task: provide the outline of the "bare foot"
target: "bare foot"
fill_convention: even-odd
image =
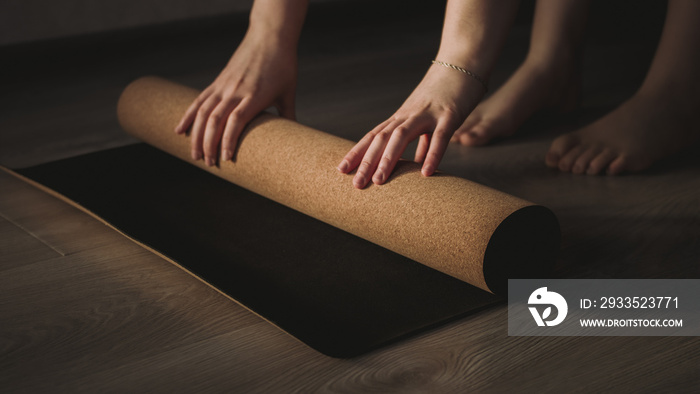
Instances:
[[[460,143],[467,146],[481,146],[498,137],[507,137],[513,135],[524,122],[538,111],[549,109],[565,112],[571,111],[576,105],[580,82],[579,76],[575,69],[573,61],[564,61],[561,56],[556,63],[538,64],[543,62],[532,61],[526,60],[504,85],[490,97],[476,107],[463,124],[455,133],[451,141]]]
[[[610,175],[615,175],[625,172],[636,172],[646,169],[658,160],[673,154],[697,141],[700,136],[697,129],[696,101],[682,94],[670,90],[666,93],[645,94],[640,91],[612,112],[580,130],[560,136],[554,140],[546,157],[546,165],[577,174],[597,174],[605,172]]]

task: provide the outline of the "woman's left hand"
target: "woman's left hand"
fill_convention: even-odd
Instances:
[[[421,82],[395,114],[365,135],[349,152],[338,166],[338,170],[343,173],[348,173],[358,168],[352,184],[357,188],[362,189],[371,181],[378,185],[386,182],[409,143],[420,137],[414,160],[423,164],[421,172],[425,176],[431,176],[438,167],[453,133],[460,126],[482,97],[485,89],[479,82],[457,71],[437,65],[433,65]]]

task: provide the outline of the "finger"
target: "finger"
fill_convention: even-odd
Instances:
[[[219,98],[212,95],[201,105],[197,111],[197,114],[192,127],[191,138],[191,155],[194,160],[198,160],[202,158],[203,142],[204,133],[207,121],[209,116],[219,102]]]
[[[391,131],[387,129],[375,135],[370,146],[367,150],[358,168],[358,170],[353,180],[353,184],[356,188],[361,189],[365,187],[369,182],[378,165],[384,151],[391,135]]]
[[[415,155],[414,161],[417,163],[423,163],[427,154],[429,148],[430,142],[430,134],[422,134],[419,138],[419,140]]]
[[[222,160],[227,161],[232,159],[240,137],[245,127],[257,112],[252,111],[250,107],[250,98],[245,98],[238,103],[238,105],[229,113],[221,141],[222,151]]]
[[[376,184],[382,184],[386,181],[393,171],[398,161],[405,150],[408,143],[414,139],[416,135],[420,135],[423,130],[421,128],[421,122],[416,118],[411,118],[391,131],[391,135],[382,155],[382,157],[371,180]]]
[[[205,90],[192,102],[176,127],[174,131],[178,134],[184,134],[195,118],[198,110],[203,102],[208,98],[210,94],[208,90]]]
[[[449,123],[445,117],[439,120],[431,139],[429,148],[421,171],[424,176],[429,176],[433,174],[437,168],[446,150],[451,135],[449,129]]]
[[[203,150],[206,164],[209,166],[215,165],[218,151],[225,125],[227,122],[229,115],[236,106],[236,99],[228,99],[220,102],[212,112],[208,118],[203,139]]]
[[[358,167],[367,150],[371,144],[375,135],[380,132],[392,122],[391,118],[381,123],[364,136],[346,155],[339,165],[338,170],[342,173],[346,174]]]

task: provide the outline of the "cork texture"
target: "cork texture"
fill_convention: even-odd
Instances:
[[[484,275],[484,257],[489,242],[497,227],[509,216],[522,208],[535,205],[527,201],[461,178],[442,173],[429,177],[421,176],[419,164],[402,160],[386,184],[359,190],[352,186],[352,175],[342,174],[335,168],[355,143],[269,114],[262,114],[251,122],[242,136],[233,162],[224,162],[216,167],[207,167],[203,162],[190,159],[190,138],[175,134],[173,130],[186,109],[198,94],[196,90],[155,77],[144,77],[130,84],[123,93],[118,103],[118,118],[125,131],[143,141],[220,177],[268,198],[485,290],[490,291]]]

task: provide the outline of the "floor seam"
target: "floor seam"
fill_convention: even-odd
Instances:
[[[55,247],[34,233],[30,230],[18,223],[5,215],[4,213],[0,212],[0,217],[26,233],[58,254],[62,257],[68,256],[69,254]]]

